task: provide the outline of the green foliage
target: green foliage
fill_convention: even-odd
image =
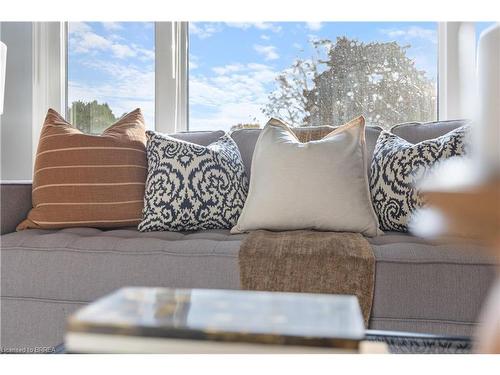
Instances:
[[[100,104],[95,100],[91,102],[77,101],[73,102],[69,110],[70,122],[83,132],[89,134],[101,134],[103,131],[117,120],[112,111],[107,103]]]

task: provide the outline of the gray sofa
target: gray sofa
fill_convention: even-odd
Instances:
[[[238,250],[244,235],[230,235],[228,230],[215,230],[185,233],[163,232],[141,233],[134,228],[125,228],[105,231],[93,228],[78,228],[58,230],[28,230],[15,233],[15,227],[26,215],[31,206],[31,186],[29,182],[13,182],[1,184],[1,344],[2,348],[45,346],[52,346],[62,343],[66,317],[85,304],[116,289],[128,285],[238,289],[239,285]],[[474,245],[430,242],[404,233],[386,233],[370,240],[376,257],[376,282],[370,328],[458,335],[471,335],[481,304],[495,275],[496,260],[488,257]],[[443,134],[463,124],[460,120],[444,122],[421,124],[416,123],[397,125],[393,132],[414,143]],[[239,146],[248,172],[252,154],[259,130],[237,130],[232,135]],[[175,136],[197,143],[207,144],[218,138],[222,132],[181,133]],[[367,146],[371,155],[380,129],[370,126],[367,130]]]

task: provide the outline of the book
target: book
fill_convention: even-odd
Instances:
[[[365,334],[364,323],[356,296],[317,294],[229,290],[128,287],[121,289],[82,308],[69,318],[65,344],[67,352],[120,353],[309,353],[332,352],[357,352],[359,345]]]

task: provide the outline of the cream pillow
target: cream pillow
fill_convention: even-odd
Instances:
[[[238,233],[261,229],[280,231],[287,230],[312,229],[326,231],[359,232],[367,236],[375,236],[381,233],[378,227],[378,220],[371,204],[366,164],[365,129],[364,118],[361,116],[334,130],[320,140],[301,143],[288,126],[280,120],[271,119],[263,129],[257,141],[252,161],[249,191],[241,216],[230,232]]]

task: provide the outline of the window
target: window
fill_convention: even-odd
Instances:
[[[153,22],[126,22],[122,23],[104,22],[91,22],[83,23],[69,22],[68,27],[68,52],[67,71],[68,119],[85,133],[98,134],[124,114],[138,107],[142,109],[147,128],[154,129],[155,89],[155,30]]]
[[[272,116],[279,117],[294,125],[342,124],[360,113],[364,115],[368,124],[388,128],[397,123],[408,121],[431,121],[437,119],[438,32],[436,22],[335,22],[315,23],[297,22],[251,23],[189,22],[189,43],[182,44],[188,33],[177,23],[128,22],[120,23],[93,22],[79,23],[70,22],[68,26],[67,96],[68,118],[86,133],[98,134],[124,113],[138,107],[142,108],[148,128],[155,129],[155,116],[158,130],[165,132],[184,130],[199,130],[218,129],[229,130],[240,127],[260,127]],[[491,23],[476,23],[478,34]],[[188,69],[189,74],[182,73],[183,69]]]
[[[366,117],[368,124],[381,126],[385,128],[404,121],[431,121],[437,119],[437,23],[399,23],[355,22],[301,23],[290,22],[268,23],[229,23],[197,22],[189,24],[189,130],[223,129],[228,130],[240,127],[255,127],[264,125],[269,117],[277,116],[295,125],[341,124],[361,113]]]

